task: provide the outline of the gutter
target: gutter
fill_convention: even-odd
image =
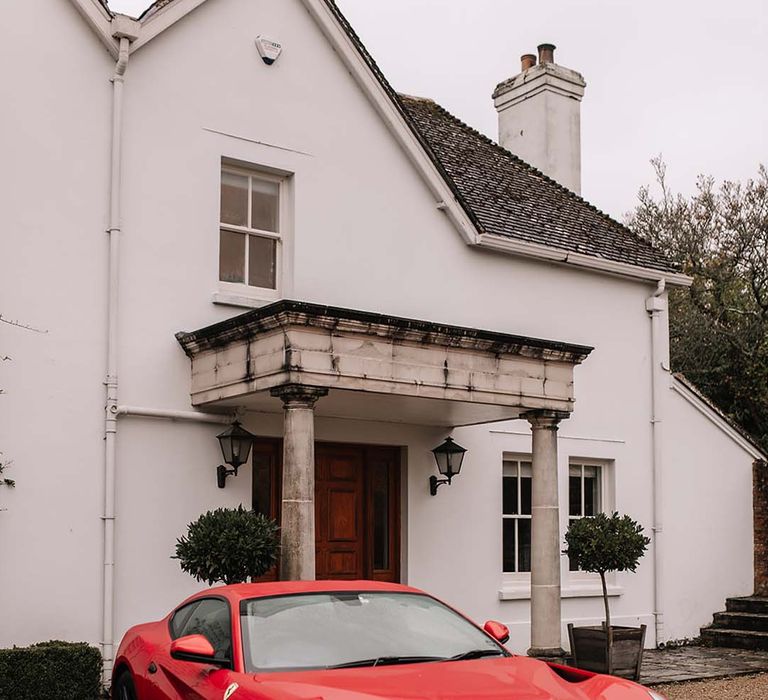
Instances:
[[[672,271],[659,270],[568,251],[497,235],[489,234],[480,234],[475,245],[479,247],[535,259],[558,263],[621,277],[650,281],[658,283],[663,281],[665,285],[684,287],[690,287],[693,281],[692,277]]]
[[[109,239],[108,270],[107,355],[105,384],[106,388],[104,481],[103,536],[102,629],[103,676],[105,684],[109,686],[114,658],[114,596],[115,536],[115,494],[118,379],[118,332],[120,245],[121,223],[123,103],[124,80],[129,60],[130,44],[139,36],[140,24],[124,16],[117,16],[111,22],[112,36],[119,41],[119,51],[112,80],[113,90],[113,105],[112,114],[108,235]]]
[[[654,602],[655,644],[657,648],[662,647],[666,641],[664,629],[664,611],[665,607],[663,581],[664,568],[663,509],[664,484],[663,459],[663,428],[665,391],[670,385],[670,371],[668,351],[668,328],[666,280],[660,279],[655,291],[646,301],[646,310],[650,316],[651,328],[651,419],[652,473],[653,485],[652,530],[654,577]]]

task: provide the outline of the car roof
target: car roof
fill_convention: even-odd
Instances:
[[[213,587],[190,596],[183,604],[202,597],[213,596],[225,596],[234,602],[245,599],[307,593],[351,591],[411,593],[424,594],[421,590],[401,584],[387,582],[364,580],[323,580],[321,581],[285,581],[237,584]]]

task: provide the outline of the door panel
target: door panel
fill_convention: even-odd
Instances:
[[[315,496],[316,500],[316,575],[318,579],[327,578],[353,579],[364,577],[363,487],[364,483],[364,465],[362,449],[352,446],[337,446],[318,444],[316,450]]]

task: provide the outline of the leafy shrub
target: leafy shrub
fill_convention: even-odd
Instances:
[[[229,584],[245,582],[250,578],[257,578],[270,570],[277,560],[278,542],[277,537],[278,527],[274,521],[261,514],[246,510],[240,506],[236,509],[220,508],[206,513],[188,526],[188,533],[177,540],[175,559],[179,559],[181,568],[199,581],[204,581],[211,585],[215,582]]]
[[[50,641],[26,647],[14,647],[10,649],[0,649],[0,697],[16,700],[38,700],[45,698],[60,700],[95,700],[101,696],[102,657],[99,650],[84,643],[72,643],[60,641]]]
[[[630,571],[635,572],[639,562],[651,540],[643,534],[643,527],[626,515],[622,516],[615,512],[611,516],[601,513],[595,516],[572,521],[565,536],[567,547],[565,551],[581,570],[599,574],[601,578],[606,616],[606,626],[610,629],[610,615],[605,577],[606,572],[619,571]]]

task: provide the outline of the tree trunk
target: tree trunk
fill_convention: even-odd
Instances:
[[[605,625],[608,638],[608,643],[609,649],[612,645],[612,632],[610,614],[606,581],[604,572],[600,572],[601,583],[602,585],[603,599],[605,611]]]

